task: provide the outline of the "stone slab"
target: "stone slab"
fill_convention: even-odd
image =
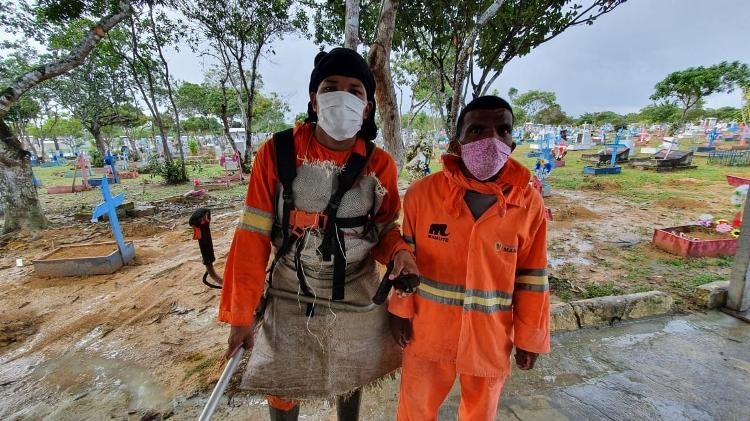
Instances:
[[[608,296],[570,302],[578,318],[580,328],[611,325],[619,321],[637,319],[672,313],[674,301],[671,295],[658,291],[647,292],[617,296]]]
[[[149,205],[137,205],[131,210],[126,211],[126,215],[132,217],[138,217],[151,216],[155,215],[156,211],[156,207]]]
[[[699,305],[705,308],[712,309],[722,307],[726,304],[728,288],[729,288],[729,281],[716,281],[697,287],[694,291],[694,297]]]
[[[566,331],[573,331],[579,329],[578,319],[573,307],[567,303],[553,303],[550,308],[550,328],[551,332]]]
[[[84,276],[114,273],[125,264],[133,260],[135,256],[135,249],[133,241],[125,243],[125,249],[122,254],[117,250],[110,254],[104,256],[82,257],[55,259],[47,259],[47,257],[52,255],[63,248],[73,249],[78,246],[64,246],[54,250],[40,259],[33,261],[34,269],[37,275],[41,276],[54,277]],[[115,244],[114,242],[104,243],[105,244]],[[87,245],[81,245],[77,247],[84,247]]]

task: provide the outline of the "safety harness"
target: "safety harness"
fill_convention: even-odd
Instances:
[[[276,265],[281,258],[294,249],[295,254],[294,258],[295,268],[302,293],[310,297],[314,296],[307,282],[300,260],[304,245],[303,237],[307,231],[315,229],[323,232],[323,239],[318,251],[326,262],[333,261],[333,284],[331,301],[339,301],[344,299],[346,261],[343,229],[364,226],[366,233],[372,226],[374,208],[367,215],[349,218],[340,218],[336,216],[341,201],[346,192],[350,190],[363,171],[373,153],[375,146],[371,141],[365,141],[366,155],[364,156],[353,151],[338,176],[338,187],[332,195],[326,207],[322,212],[310,213],[295,208],[293,182],[296,176],[296,157],[292,128],[274,134],[277,173],[281,183],[283,204],[281,225],[282,235],[282,242],[269,268],[268,286],[272,287],[272,278]],[[313,305],[308,303],[306,312],[309,317],[313,312]]]

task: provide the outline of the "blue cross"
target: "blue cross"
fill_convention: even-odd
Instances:
[[[109,165],[110,165],[112,173],[113,179],[113,183],[117,184],[120,180],[119,181],[119,176],[116,169],[116,158],[110,153],[109,149],[106,153],[105,158],[105,163]],[[102,178],[106,178],[106,174],[105,176]]]
[[[719,137],[718,128],[719,127],[714,126],[714,127],[708,136],[709,141],[708,146],[713,148],[715,140]]]
[[[118,196],[112,197],[109,189],[107,177],[103,176],[101,184],[101,191],[104,199],[105,200],[94,208],[91,222],[97,222],[98,218],[106,214],[108,215],[111,229],[121,255],[125,256],[126,247],[117,215],[116,208],[122,204],[124,200],[124,193],[120,193]]]
[[[615,134],[614,143],[610,144],[606,144],[602,145],[605,147],[612,146],[612,151],[610,163],[611,168],[616,166],[616,159],[619,147],[624,149],[628,147],[627,145],[619,143],[622,133],[622,129],[620,129],[616,135]]]

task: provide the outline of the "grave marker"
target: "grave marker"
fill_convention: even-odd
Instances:
[[[134,257],[134,246],[131,244],[126,244],[123,237],[116,210],[116,208],[122,204],[124,200],[124,193],[121,193],[113,198],[110,192],[107,177],[102,177],[101,190],[104,201],[95,207],[92,214],[91,222],[97,222],[98,218],[106,214],[109,219],[109,223],[120,253],[125,264]]]

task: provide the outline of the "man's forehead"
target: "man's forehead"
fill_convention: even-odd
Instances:
[[[468,123],[478,123],[487,122],[487,123],[499,120],[507,120],[509,124],[512,120],[512,116],[509,110],[502,108],[496,109],[478,109],[467,112],[464,117],[464,126]]]
[[[464,120],[468,119],[477,120],[485,119],[495,117],[509,117],[511,116],[510,112],[504,108],[496,108],[493,110],[484,109],[478,110],[472,110],[466,113]]]

